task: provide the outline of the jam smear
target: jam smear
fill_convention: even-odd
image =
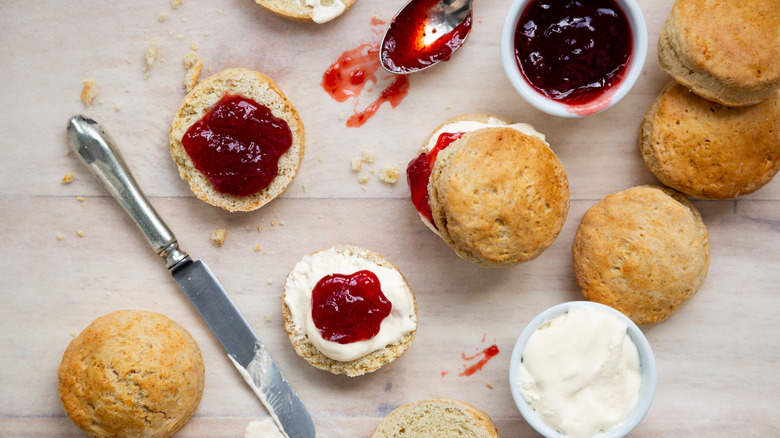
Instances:
[[[405,7],[389,26],[387,30],[382,48],[381,57],[383,63],[392,71],[403,73],[409,73],[429,66],[439,61],[445,61],[449,59],[454,50],[462,44],[470,32],[472,24],[472,13],[468,14],[465,20],[457,25],[451,32],[443,35],[436,35],[435,31],[431,34],[425,34],[425,27],[429,17],[426,12],[440,0],[418,0]]]
[[[419,213],[429,221],[429,223],[435,227],[429,200],[428,187],[429,179],[439,152],[461,137],[464,133],[459,132],[455,133],[443,133],[439,136],[435,145],[428,153],[423,152],[409,163],[406,170],[407,176],[407,181],[410,188],[412,202]]]
[[[182,144],[196,167],[212,182],[218,192],[240,196],[248,196],[268,187],[278,173],[278,159],[292,146],[292,132],[284,120],[273,116],[269,108],[250,99],[236,95],[227,95],[186,131],[182,139]]]
[[[354,114],[347,120],[346,127],[360,127],[378,111],[380,106],[385,102],[389,102],[394,109],[408,95],[409,83],[407,76],[389,75],[380,79],[385,80],[393,77],[392,81],[366,109],[362,111],[357,110],[359,96],[364,89],[368,92],[373,91],[366,88],[369,84],[378,84],[377,71],[382,67],[379,58],[379,43],[363,43],[354,49],[343,52],[339,58],[329,66],[323,75],[320,85],[336,102],[344,102],[351,98],[355,101]],[[372,17],[372,24],[379,24],[384,22]]]
[[[483,351],[472,356],[466,356],[465,352],[462,355],[462,359],[468,361],[473,360],[481,356],[481,359],[476,363],[466,368],[459,376],[463,376],[467,377],[472,375],[483,368],[484,365],[493,357],[499,354],[498,346],[494,344],[484,350]]]
[[[564,1],[536,0],[530,2],[522,13],[516,29],[514,44],[516,60],[524,77],[537,90],[550,98],[569,105],[582,105],[597,99],[621,81],[631,60],[633,41],[629,23],[624,13],[614,0],[572,0]]]
[[[324,277],[317,283],[312,292],[312,316],[314,324],[321,332],[322,337],[326,340],[343,344],[351,343],[372,338],[379,333],[382,321],[391,313],[392,305],[382,292],[379,280],[373,272],[366,270],[361,270],[350,275],[332,274]]]

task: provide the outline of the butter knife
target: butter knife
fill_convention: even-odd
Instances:
[[[192,260],[189,255],[179,248],[176,238],[148,201],[138,186],[111,136],[98,122],[81,115],[70,118],[67,128],[69,144],[80,160],[122,206],[139,227],[154,250],[163,258],[174,279],[227,352],[229,358],[269,412],[275,422],[289,438],[311,438],[315,436],[313,421],[301,400],[207,265],[199,260]]]

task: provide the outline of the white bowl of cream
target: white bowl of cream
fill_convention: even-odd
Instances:
[[[535,317],[525,328],[517,340],[510,360],[510,389],[518,409],[529,424],[538,432],[547,438],[582,437],[614,438],[625,436],[640,423],[648,411],[655,394],[657,380],[654,356],[647,340],[639,328],[627,317],[615,309],[595,302],[575,301],[553,306]]]

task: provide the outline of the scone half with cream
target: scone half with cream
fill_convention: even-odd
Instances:
[[[304,257],[287,275],[282,298],[282,311],[285,322],[285,329],[297,354],[317,368],[354,377],[373,371],[403,355],[415,337],[417,325],[417,308],[416,299],[405,278],[397,268],[379,254],[356,246],[342,245],[315,252]]]
[[[178,168],[181,177],[200,200],[229,211],[250,211],[260,208],[281,194],[295,177],[304,153],[304,127],[297,111],[272,79],[262,73],[245,69],[235,68],[222,71],[203,80],[186,95],[172,122],[169,138],[170,153]]]
[[[338,17],[348,10],[356,0],[255,0],[255,2],[275,14],[295,21],[306,22],[312,22],[320,24],[328,22]]]
[[[488,114],[469,114],[450,119],[433,132],[406,169],[412,201],[423,221],[464,259],[483,267],[502,267],[533,260],[552,244],[559,234],[567,217],[569,205],[568,180],[563,166],[541,134],[528,124],[516,123]]]

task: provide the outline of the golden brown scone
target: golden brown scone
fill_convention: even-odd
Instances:
[[[750,1],[730,0],[676,0],[659,36],[658,47],[659,66],[676,80],[704,98],[731,106],[741,106],[756,103],[768,98],[780,88],[780,3],[776,0],[754,0]]]
[[[435,224],[442,238],[463,258],[483,267],[496,267],[507,266],[534,259],[550,246],[560,233],[567,216],[569,204],[568,180],[563,166],[550,148],[539,138],[521,133],[511,128],[500,127],[480,129],[465,134],[438,154],[428,185],[430,204]]]
[[[201,81],[184,99],[172,122],[169,139],[171,156],[177,165],[182,179],[186,180],[194,194],[201,200],[229,211],[250,211],[260,208],[281,194],[295,177],[304,153],[304,129],[302,121],[295,109],[272,79],[258,72],[246,69],[234,68],[217,73]],[[279,159],[278,174],[268,187],[248,196],[238,196],[219,192],[204,174],[195,167],[182,143],[182,139],[187,130],[204,115],[226,95],[241,95],[269,108],[274,117],[283,119],[289,127],[292,134],[292,145]]]
[[[182,326],[160,314],[143,311],[126,310],[108,314],[97,319],[72,340],[65,352],[58,370],[58,388],[65,411],[74,423],[92,437],[139,437],[152,438],[172,436],[190,419],[200,402],[204,383],[204,366],[199,348],[192,337]]]
[[[344,374],[350,377],[356,377],[374,371],[398,358],[406,352],[415,337],[416,329],[406,334],[396,343],[386,345],[380,349],[353,360],[341,361],[330,358],[321,352],[311,341],[305,326],[296,324],[290,308],[285,301],[287,296],[295,285],[292,279],[294,270],[289,273],[285,282],[282,300],[282,313],[285,323],[285,329],[297,354],[316,368],[328,371],[334,374]],[[349,245],[341,245],[310,254],[309,258],[329,250],[334,250],[338,253],[363,259],[375,264],[392,270],[398,273],[402,279],[407,293],[412,305],[412,313],[411,317],[415,325],[417,321],[417,301],[405,278],[396,267],[379,254],[363,248]]]
[[[348,10],[356,0],[255,0],[255,2],[275,14],[295,21],[304,22],[309,22],[324,23],[342,14]]]
[[[584,216],[576,233],[572,249],[574,273],[584,296],[589,300],[608,305],[622,312],[638,324],[652,324],[660,322],[672,315],[698,291],[706,276],[709,262],[709,244],[706,228],[698,211],[693,204],[680,194],[669,188],[657,186],[640,186],[609,195],[590,208]]]
[[[664,184],[690,196],[709,199],[727,199],[754,192],[770,182],[780,169],[780,94],[776,93],[768,99],[758,104],[745,107],[727,107],[704,99],[689,91],[682,85],[672,82],[663,89],[642,121],[640,131],[640,149],[645,162],[653,174]]]
[[[439,397],[409,403],[396,409],[383,419],[373,433],[372,438],[416,438],[420,437],[433,438],[500,438],[498,429],[488,414],[465,402],[445,397]]]

